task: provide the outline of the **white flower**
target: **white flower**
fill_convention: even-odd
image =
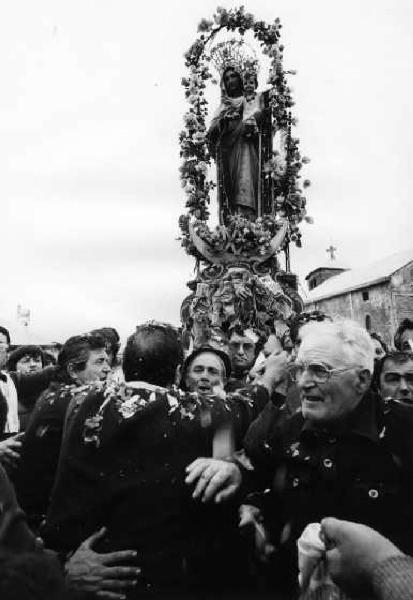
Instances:
[[[170,408],[169,413],[170,414],[176,410],[178,408],[179,404],[178,399],[175,397],[169,394],[167,394],[167,398],[168,402]]]
[[[138,396],[134,396],[129,398],[122,403],[119,408],[120,413],[124,419],[128,419],[133,416],[137,412],[138,404],[142,405],[142,399]]]
[[[198,131],[193,136],[193,141],[198,144],[200,144],[204,142],[206,137],[205,133]]]

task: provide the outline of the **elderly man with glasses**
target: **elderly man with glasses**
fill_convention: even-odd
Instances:
[[[370,387],[374,356],[374,348],[368,333],[355,323],[345,320],[338,322],[309,323],[300,329],[301,344],[296,362],[287,364],[285,356],[280,356],[279,381],[289,377],[298,384],[301,397],[301,410],[273,430],[266,439],[249,439],[243,456],[224,461],[199,459],[187,467],[187,483],[194,486],[193,497],[219,502],[238,493],[245,502],[246,492],[269,489],[263,509],[270,542],[276,549],[273,561],[278,561],[278,570],[274,563],[272,571],[280,573],[280,581],[287,582],[287,573],[294,574],[287,585],[295,582],[296,542],[306,525],[329,516],[363,523],[374,528],[407,551],[413,540],[412,529],[413,449],[407,427],[395,427],[398,418],[393,412],[390,420]]]

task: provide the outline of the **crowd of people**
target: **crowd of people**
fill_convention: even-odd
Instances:
[[[305,313],[296,318],[282,338],[235,326],[228,332],[226,348],[208,345],[185,352],[179,329],[153,320],[135,327],[119,358],[120,340],[116,329],[107,327],[69,338],[53,357],[37,346],[20,346],[12,350],[8,329],[0,326],[0,598],[7,600],[78,598],[133,599],[148,598],[220,599],[267,598],[358,598],[402,600],[410,598],[413,587],[413,361],[413,321],[406,319],[398,327],[392,349],[355,322],[329,318],[319,313]],[[308,568],[312,547],[322,548],[316,564]],[[302,534],[310,524],[318,524],[316,539]]]

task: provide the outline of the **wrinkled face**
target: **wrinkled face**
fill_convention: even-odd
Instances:
[[[84,370],[76,372],[75,378],[79,384],[86,384],[93,383],[97,381],[104,381],[110,371],[110,367],[107,354],[105,349],[98,349],[94,350],[91,350]]]
[[[402,352],[412,352],[413,350],[413,330],[411,329],[406,329],[402,334],[400,339],[401,349]]]
[[[242,88],[240,76],[233,69],[228,69],[224,74],[223,78],[224,84],[227,94],[231,97],[236,97],[242,95]]]
[[[255,358],[255,342],[246,336],[241,336],[235,333],[231,337],[229,343],[229,354],[232,366],[236,370],[248,370],[253,366]]]
[[[409,359],[404,362],[396,362],[389,358],[385,360],[380,377],[380,389],[383,399],[392,398],[400,402],[413,403],[413,359]]]
[[[224,389],[225,379],[225,368],[220,358],[215,354],[211,352],[204,352],[194,358],[189,366],[186,377],[186,386],[189,391],[193,392],[197,392],[202,396],[208,395]]]
[[[41,371],[43,367],[42,363],[42,359],[40,355],[36,356],[30,355],[24,355],[16,364],[16,372],[18,373],[27,374]]]
[[[7,356],[9,345],[7,339],[7,337],[2,333],[0,333],[0,368],[4,367],[7,361]]]
[[[308,369],[304,370],[301,376],[297,378],[297,382],[301,396],[303,417],[312,421],[323,423],[334,423],[344,419],[360,402],[362,394],[356,387],[359,381],[359,368],[355,365],[350,365],[341,353],[339,340],[329,336],[319,339],[313,334],[308,334],[302,343],[298,352],[298,362],[324,365],[330,369],[344,369],[340,372],[332,373],[329,379],[324,383],[318,383]]]

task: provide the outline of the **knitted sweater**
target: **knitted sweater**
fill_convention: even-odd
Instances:
[[[410,600],[413,596],[413,557],[401,554],[389,558],[379,563],[374,570],[372,582],[376,600]]]

